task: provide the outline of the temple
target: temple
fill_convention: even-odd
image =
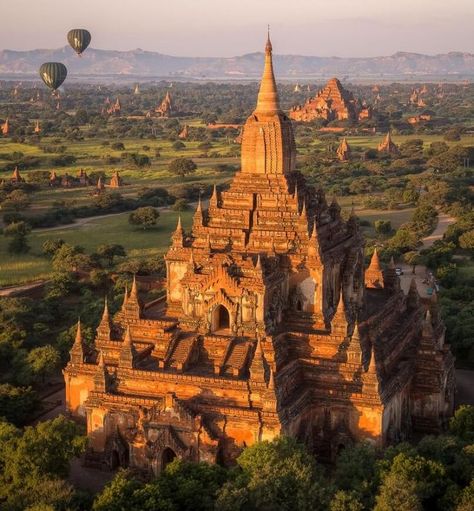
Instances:
[[[1,126],[1,129],[2,135],[7,136],[8,136],[10,127],[9,126],[9,119],[7,118]]]
[[[307,100],[304,105],[297,105],[291,108],[289,115],[292,120],[307,122],[316,119],[322,119],[326,121],[343,120],[361,121],[372,117],[372,108],[354,98],[353,93],[345,89],[337,78],[333,78],[327,82],[323,89],[319,90],[315,96]]]
[[[122,185],[123,187],[123,181],[120,175],[119,176],[119,171],[116,170],[113,175],[110,181],[109,187],[112,188],[120,188]]]
[[[242,135],[241,167],[226,191],[221,192],[215,187],[207,208],[199,201],[190,233],[186,235],[179,220],[166,257],[167,276],[164,298],[143,304],[136,278],[125,292],[122,307],[112,315],[106,302],[92,348],[83,342],[80,324],[65,372],[67,408],[71,415],[86,422],[89,444],[86,460],[92,466],[131,466],[150,473],[158,473],[174,458],[228,464],[248,445],[283,434],[298,438],[323,459],[332,460],[341,449],[363,439],[381,446],[411,436],[414,432],[440,431],[453,411],[453,358],[444,342],[444,329],[435,299],[424,304],[413,285],[405,296],[393,264],[383,269],[376,252],[366,273],[364,265],[364,242],[354,213],[344,222],[336,199],[328,204],[322,191],[309,186],[295,168],[296,151],[291,121],[280,108],[272,61],[272,45],[268,38],[265,50],[265,63],[256,108],[245,123]]]
[[[390,131],[389,131],[384,139],[378,146],[378,152],[386,153],[389,154],[394,155],[398,155],[399,151],[398,147],[393,141],[391,137]]]
[[[336,151],[337,158],[341,161],[349,161],[351,158],[351,152],[349,144],[348,144],[346,139],[345,136],[339,145]]]
[[[173,108],[172,107],[172,101],[171,94],[167,91],[165,96],[161,103],[155,109],[155,113],[159,115],[161,117],[169,117],[172,113]]]

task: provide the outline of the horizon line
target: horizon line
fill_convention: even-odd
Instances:
[[[380,54],[372,56],[365,55],[357,56],[324,55],[295,53],[282,53],[274,52],[274,56],[287,57],[313,57],[331,59],[370,59],[386,57],[392,57],[399,54],[422,55],[420,56],[434,57],[453,54],[461,54],[474,55],[474,50],[452,50],[443,52],[431,53],[427,53],[416,51],[398,50],[390,54]],[[88,51],[92,50],[105,52],[109,51],[126,53],[139,51],[146,53],[154,53],[171,57],[176,58],[211,59],[229,59],[257,54],[264,54],[264,51],[256,51],[230,55],[231,56],[214,56],[210,55],[206,56],[178,55],[168,53],[164,53],[158,50],[149,50],[138,47],[125,50],[121,49],[105,48],[89,47]],[[54,48],[32,48],[26,49],[0,48],[0,52],[6,51],[17,52],[54,51],[65,49],[71,52],[74,56],[74,52],[67,43],[65,45]]]

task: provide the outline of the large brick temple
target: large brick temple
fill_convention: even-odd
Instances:
[[[80,324],[65,375],[68,412],[86,421],[89,439],[88,462],[111,466],[128,465],[157,473],[174,458],[229,463],[248,445],[283,434],[295,436],[323,459],[331,460],[339,450],[363,438],[382,446],[420,432],[438,432],[452,412],[454,387],[453,358],[444,341],[444,329],[435,299],[423,304],[414,281],[407,295],[401,290],[393,263],[382,270],[376,251],[367,270],[364,266],[364,241],[354,214],[344,222],[337,202],[327,203],[323,192],[307,185],[295,168],[296,150],[291,122],[280,109],[272,62],[272,46],[268,39],[265,50],[265,65],[256,107],[243,128],[241,166],[226,192],[214,191],[206,209],[199,202],[190,234],[185,234],[179,222],[166,255],[166,298],[158,303],[142,304],[136,280],[125,296],[121,309],[112,318],[106,305],[92,349],[83,343]]]

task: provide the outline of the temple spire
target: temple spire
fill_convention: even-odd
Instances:
[[[273,68],[272,55],[272,45],[270,40],[270,36],[268,31],[266,46],[265,47],[265,62],[264,69],[260,85],[255,113],[266,114],[274,114],[280,111],[279,101]]]
[[[184,244],[184,231],[182,227],[181,216],[180,214],[178,217],[177,227],[171,237],[172,241],[173,247],[177,247],[182,248]]]
[[[102,318],[100,323],[97,329],[97,333],[98,337],[108,340],[110,340],[111,334],[111,328],[110,317],[109,313],[107,295],[105,298],[104,308]]]
[[[252,382],[266,383],[265,376],[265,366],[266,362],[263,350],[261,343],[260,336],[257,336],[257,341],[254,353],[254,356],[249,369],[250,371],[250,378]]]
[[[127,325],[127,327],[122,345],[120,352],[119,359],[119,366],[125,368],[131,369],[134,367],[135,359],[135,350],[133,345],[132,340],[130,329],[130,325]]]
[[[81,346],[82,348],[82,335],[81,322],[79,318],[78,320],[76,332],[75,341],[75,343],[73,343],[77,346]]]
[[[81,323],[80,318],[77,323],[77,327],[75,339],[74,343],[70,351],[70,362],[73,364],[82,364],[84,361],[84,355],[85,357],[82,339],[82,334]]]
[[[136,278],[136,274],[134,274],[133,277],[131,290],[128,299],[128,301],[138,301],[138,290]]]
[[[128,302],[128,286],[126,282],[125,286],[123,302],[122,307],[123,311],[125,309]]]
[[[211,197],[209,201],[209,206],[214,207],[218,207],[218,193],[216,184],[214,184],[213,189],[213,191]]]

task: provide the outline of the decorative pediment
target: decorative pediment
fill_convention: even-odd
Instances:
[[[201,292],[205,292],[207,289],[214,288],[222,288],[228,290],[232,294],[241,295],[242,289],[237,279],[229,275],[225,266],[219,264],[199,285]]]
[[[237,305],[229,298],[224,290],[221,287],[206,303],[207,307],[211,307],[217,304],[221,304],[227,307],[228,310],[233,311]]]

